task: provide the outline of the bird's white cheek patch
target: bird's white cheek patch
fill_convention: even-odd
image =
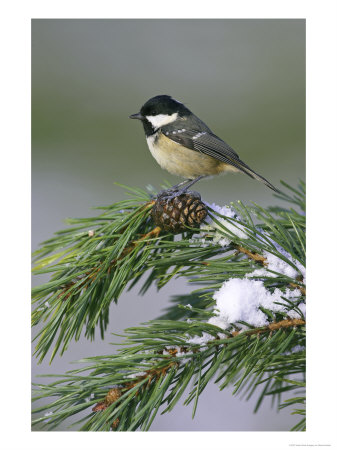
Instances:
[[[146,119],[151,123],[155,130],[163,126],[173,122],[177,119],[179,113],[175,113],[171,115],[164,114],[160,114],[153,116],[146,116]]]

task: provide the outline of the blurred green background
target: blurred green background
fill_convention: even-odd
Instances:
[[[115,182],[144,187],[150,184],[158,188],[165,179],[175,184],[181,180],[160,169],[148,150],[141,124],[128,119],[150,96],[168,94],[184,103],[218,135],[231,145],[248,165],[278,187],[280,178],[293,185],[305,177],[305,20],[263,20],[177,19],[136,20],[126,19],[97,20],[67,19],[35,19],[32,24],[32,248],[64,226],[64,217],[91,216],[90,207],[112,203],[125,197],[123,191]],[[278,414],[266,404],[258,415],[252,415],[254,399],[247,403],[232,397],[230,392],[219,392],[217,387],[210,386],[201,397],[196,417],[192,422],[190,408],[179,405],[174,413],[156,418],[152,430],[218,430],[239,431],[288,430],[297,420],[285,410]],[[189,287],[181,280],[166,288],[158,295],[153,289],[144,297],[139,297],[136,290],[124,295],[117,306],[111,306],[110,331],[119,333],[125,328],[156,317],[167,304],[170,295],[189,291]],[[235,200],[253,201],[263,205],[281,204],[267,187],[244,175],[230,174],[197,183],[196,188],[205,200],[223,205]],[[69,369],[69,362],[90,355],[113,352],[108,343],[117,339],[108,335],[104,341],[88,342],[83,339],[73,344],[63,358],[56,358],[51,367],[45,362],[37,366],[33,358],[32,373],[34,382],[38,373],[62,373]],[[46,278],[34,277],[33,284],[41,283]]]

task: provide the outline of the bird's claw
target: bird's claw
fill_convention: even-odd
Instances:
[[[168,203],[173,199],[178,197],[184,194],[193,194],[194,197],[198,197],[201,198],[200,194],[198,192],[194,191],[189,191],[185,188],[178,189],[174,189],[170,188],[170,189],[160,191],[157,196],[156,199],[160,199],[166,201],[164,202]]]

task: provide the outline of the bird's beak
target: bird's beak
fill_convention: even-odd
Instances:
[[[129,118],[134,119],[143,120],[144,118],[144,116],[142,114],[138,113],[134,114],[133,114],[129,116]]]

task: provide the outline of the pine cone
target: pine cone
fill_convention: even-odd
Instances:
[[[110,405],[120,398],[121,394],[121,392],[119,388],[112,388],[108,393],[103,401],[96,404],[92,409],[93,412],[103,411]]]
[[[108,393],[106,396],[105,400],[108,405],[112,404],[114,402],[120,398],[121,394],[121,393],[120,389],[116,388],[112,388]]]
[[[172,198],[165,192],[159,194],[151,212],[152,218],[155,224],[164,230],[174,233],[179,233],[186,230],[186,226],[195,228],[198,227],[207,215],[207,209],[205,204],[201,200],[200,194],[193,191],[187,191],[187,192]]]

